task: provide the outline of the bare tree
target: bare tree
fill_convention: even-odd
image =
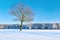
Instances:
[[[22,31],[22,28],[23,22],[29,22],[33,20],[33,17],[34,15],[30,8],[25,6],[24,4],[18,4],[14,6],[10,9],[9,13],[17,18],[13,20],[18,21],[20,21],[21,22],[20,27],[20,31]]]

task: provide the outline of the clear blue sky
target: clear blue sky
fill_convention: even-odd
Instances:
[[[60,22],[60,0],[0,0],[0,24],[3,24],[7,23],[5,24],[12,23],[18,23],[20,22],[16,22],[11,19],[14,19],[13,16],[12,17],[9,13],[9,9],[10,9],[12,5],[20,3],[24,3],[25,5],[30,7],[33,11],[35,14],[34,21],[31,22]]]

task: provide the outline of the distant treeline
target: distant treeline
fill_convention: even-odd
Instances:
[[[23,25],[22,29],[60,29],[60,23],[37,23],[33,24],[29,24]],[[19,29],[21,27],[19,26],[21,25],[17,24],[5,25],[6,24],[1,25],[0,23],[0,28],[5,29]]]

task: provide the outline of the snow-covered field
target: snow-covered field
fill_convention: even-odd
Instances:
[[[23,29],[20,33],[19,29],[0,29],[0,40],[60,40],[60,30],[27,30],[25,29],[26,30]]]

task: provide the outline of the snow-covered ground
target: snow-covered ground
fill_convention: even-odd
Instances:
[[[60,30],[27,30],[25,29],[26,30],[23,29],[20,33],[19,29],[0,29],[0,40],[60,40]]]

